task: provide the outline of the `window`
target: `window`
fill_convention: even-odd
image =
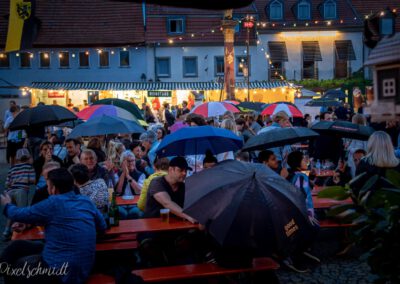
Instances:
[[[394,34],[394,21],[393,17],[389,17],[385,18],[381,18],[380,21],[380,34],[383,35],[387,35],[389,36]]]
[[[183,34],[185,31],[185,18],[180,17],[178,18],[168,18],[167,21],[167,25],[168,33],[171,34]]]
[[[183,76],[186,77],[197,77],[198,75],[197,57],[184,57],[183,60]]]
[[[335,19],[336,17],[336,2],[333,0],[329,0],[324,3],[324,18],[327,19]]]
[[[279,1],[274,1],[270,4],[269,9],[269,14],[270,20],[282,20],[283,18],[283,6],[281,2]]]
[[[60,52],[59,54],[59,58],[60,68],[69,68],[69,52]]]
[[[237,56],[236,59],[236,65],[237,75],[240,76],[244,76],[246,77],[251,74],[249,74],[248,70],[250,70],[250,66],[248,66],[247,63],[247,56]],[[250,65],[250,63],[248,64]]]
[[[104,68],[105,67],[109,67],[109,52],[107,51],[101,51],[99,54],[99,66]]]
[[[0,68],[8,68],[10,67],[10,63],[8,54],[2,53],[0,53]]]
[[[120,67],[129,67],[130,65],[130,55],[128,50],[124,51],[120,51]]]
[[[170,58],[168,57],[159,57],[157,58],[156,59],[156,71],[157,77],[170,77]]]
[[[87,51],[85,52],[79,52],[79,67],[82,68],[89,68],[89,52]]]
[[[31,66],[31,56],[30,54],[26,52],[22,52],[21,54],[20,52],[20,67],[23,68],[30,68]]]
[[[222,56],[218,56],[216,57],[215,58],[215,76],[219,76],[224,75],[224,57]]]
[[[50,66],[50,54],[47,52],[41,52],[40,55],[40,68],[49,68]]]
[[[278,62],[272,62],[272,64],[270,67],[270,80],[281,80],[281,77],[279,76],[285,76],[284,71],[284,62],[280,61],[276,61]]]
[[[308,20],[311,18],[310,15],[310,3],[306,1],[302,0],[304,1],[299,2],[297,6],[297,18],[300,20]]]

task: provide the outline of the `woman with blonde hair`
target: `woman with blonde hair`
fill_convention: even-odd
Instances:
[[[120,163],[121,154],[125,151],[125,148],[123,144],[119,142],[111,141],[110,140],[108,147],[107,156],[109,160],[113,163],[115,169],[119,169],[121,164]]]
[[[375,174],[383,175],[384,176],[387,169],[392,169],[400,171],[400,163],[399,159],[395,156],[395,152],[390,136],[386,132],[380,131],[375,131],[370,137],[368,141],[367,148],[367,154],[360,162],[358,166],[356,171],[356,175],[366,172],[369,177]]]
[[[231,131],[235,134],[237,135],[237,129],[235,121],[229,118],[228,119],[224,119],[221,123],[220,129],[221,128],[223,128]],[[234,160],[235,158],[233,151],[229,151],[227,152],[221,153],[216,155],[218,162],[220,162],[226,160]]]

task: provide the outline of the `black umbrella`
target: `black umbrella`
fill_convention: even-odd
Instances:
[[[239,104],[235,106],[239,108],[242,110],[248,110],[252,111],[261,112],[264,108],[265,103],[257,102],[242,102]]]
[[[319,134],[314,131],[304,127],[292,127],[288,128],[277,128],[267,131],[263,132],[258,135],[251,137],[243,147],[242,151],[247,151],[262,150],[280,146],[289,145],[317,137]]]
[[[346,138],[362,140],[368,140],[370,136],[374,131],[374,129],[368,126],[364,126],[345,121],[321,121],[312,126],[311,130],[312,129],[319,133],[319,134],[330,135],[340,136],[342,138]]]
[[[306,241],[312,227],[307,216],[304,195],[287,181],[263,165],[230,160],[221,163],[214,167],[193,175],[186,180],[186,189],[184,212],[199,221],[199,223],[205,225],[211,235],[219,244],[225,247],[236,247],[256,249],[263,253],[284,252],[290,252],[301,242]]]
[[[72,112],[66,108],[61,106],[55,105],[44,105],[26,109],[19,114],[18,114],[13,121],[10,126],[10,130],[27,129],[33,127],[49,126],[53,125],[57,125],[64,122],[71,121],[78,119],[76,115]]]
[[[75,120],[62,123],[55,126],[62,128],[64,127],[69,128],[73,128],[83,123],[84,123],[84,121],[80,119]]]
[[[341,106],[341,102],[337,101],[338,100],[330,99],[321,98],[319,99],[315,99],[308,101],[305,105],[305,106],[320,107],[333,107],[331,106],[337,107]]]
[[[324,95],[321,97],[328,99],[332,99],[332,100],[336,99],[343,100],[346,98],[346,94],[340,89],[333,89],[326,91]]]

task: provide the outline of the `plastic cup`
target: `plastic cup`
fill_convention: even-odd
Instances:
[[[161,221],[164,222],[169,223],[169,216],[170,210],[168,209],[160,209],[160,213]]]

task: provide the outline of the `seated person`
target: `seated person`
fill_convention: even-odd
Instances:
[[[64,167],[68,169],[71,166],[75,164],[80,164],[81,146],[80,142],[78,139],[70,138],[66,139],[65,143],[67,151],[67,155],[64,160]]]
[[[42,187],[45,183],[43,179],[44,178],[40,179],[40,175],[42,171],[43,167],[44,164],[50,161],[55,161],[59,163],[60,165],[64,165],[61,159],[54,155],[53,154],[54,149],[52,143],[48,141],[45,141],[40,144],[40,153],[38,158],[34,161],[33,166],[35,170],[36,176],[36,184],[38,184],[38,187]]]
[[[354,168],[351,168],[351,171],[352,177],[355,177],[355,173],[357,168],[360,163],[361,159],[366,156],[367,153],[366,152],[364,149],[357,149],[353,154],[353,158]]]
[[[121,156],[121,169],[119,173],[119,178],[118,182],[116,186],[116,193],[124,198],[125,197],[129,198],[140,193],[145,179],[145,175],[141,172],[136,169],[136,160],[134,154],[130,151],[124,151]],[[133,205],[125,205],[123,206],[119,206],[120,216],[121,219],[128,219],[141,217],[141,213],[137,206]]]
[[[88,168],[89,172],[89,176],[90,180],[95,180],[101,178],[108,184],[109,180],[111,177],[110,171],[111,169],[108,170],[98,165],[97,161],[97,157],[94,151],[89,149],[87,149],[82,151],[80,158],[80,162]]]
[[[9,169],[8,174],[6,180],[6,191],[10,196],[14,204],[19,207],[23,207],[28,206],[28,198],[30,186],[35,184],[35,172],[31,164],[30,165],[31,156],[29,152],[26,148],[22,148],[17,150],[16,155],[16,164]],[[10,238],[12,233],[11,228],[11,222],[7,220],[5,228],[3,235],[6,241]]]
[[[36,189],[32,200],[31,205],[33,205],[46,199],[50,196],[49,195],[47,188],[47,182],[48,174],[51,170],[58,169],[62,166],[59,163],[54,161],[50,161],[43,166],[42,175],[45,181],[46,181],[46,185],[40,188]]]
[[[181,218],[183,218],[193,223],[197,222],[194,219],[183,212],[183,208],[185,195],[185,181],[187,173],[187,170],[192,170],[188,165],[184,157],[175,157],[170,161],[167,175],[153,179],[149,186],[145,211],[144,214],[146,218],[159,217],[160,215],[160,209],[164,208],[169,209],[171,213]]]
[[[169,162],[168,158],[157,158],[154,163],[154,167],[155,173],[149,176],[143,183],[142,189],[141,191],[139,200],[137,205],[139,209],[144,213],[145,209],[147,199],[147,195],[149,187],[150,184],[153,179],[159,177],[164,176],[168,173]]]
[[[244,152],[240,151],[236,153],[235,158],[236,160],[244,162],[250,162],[250,156],[249,152]]]
[[[328,179],[327,180],[325,184],[327,186],[344,186],[352,179],[351,172],[351,168],[346,164],[348,163],[344,163],[342,159],[340,159],[338,165],[337,169],[335,171],[334,176]],[[358,160],[357,165],[359,162]]]
[[[101,212],[104,212],[108,203],[109,197],[108,188],[103,179],[89,180],[89,170],[85,165],[81,164],[75,164],[69,169],[74,179],[75,185],[79,188],[80,194],[88,197],[96,206]]]
[[[24,275],[20,276],[14,275],[5,275],[6,278],[14,283],[84,283],[88,277],[94,264],[96,248],[96,229],[103,231],[107,228],[104,219],[93,203],[86,196],[76,195],[73,191],[73,177],[65,168],[52,170],[48,174],[48,183],[49,198],[30,207],[19,208],[11,204],[11,198],[6,194],[1,196],[1,202],[4,207],[4,215],[14,221],[44,226],[46,243],[20,240],[12,242],[3,252],[0,260],[7,263],[13,268],[23,269],[27,264],[34,268],[39,266],[53,268],[58,271],[60,276],[54,275],[50,276],[41,274],[28,278]]]
[[[304,197],[307,209],[309,216],[314,217],[314,209],[311,191],[308,176],[300,171],[307,171],[307,164],[305,160],[302,152],[298,151],[294,151],[289,154],[287,162],[290,167],[289,172],[287,179],[290,182],[301,192]]]
[[[289,174],[286,168],[280,168],[278,159],[277,158],[273,151],[269,150],[264,150],[259,153],[258,157],[258,161],[271,169],[278,174],[284,178],[287,178],[288,174]]]

